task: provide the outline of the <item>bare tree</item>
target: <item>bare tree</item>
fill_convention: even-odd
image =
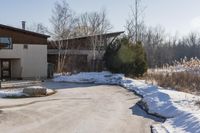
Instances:
[[[168,64],[172,64],[175,60],[179,61],[185,57],[189,58],[193,58],[195,57],[200,58],[200,38],[199,34],[196,33],[192,33],[182,38],[178,38],[177,36],[170,36],[166,34],[164,29],[163,28],[159,26],[153,27],[146,27],[144,22],[144,18],[143,17],[145,9],[142,5],[142,0],[134,0],[134,5],[131,9],[131,14],[130,19],[127,20],[126,26],[127,32],[129,39],[133,42],[142,41],[147,54],[148,63],[149,67],[155,68],[156,67],[161,67],[164,65]]]
[[[72,32],[75,25],[74,23],[75,19],[74,16],[75,16],[73,12],[70,8],[68,4],[65,0],[63,0],[61,3],[57,2],[56,1],[55,6],[53,10],[52,11],[53,14],[52,15],[50,19],[50,21],[53,27],[53,37],[56,39],[65,39],[70,36],[71,32]]]
[[[181,38],[179,37],[178,39],[177,35],[173,36],[169,36],[162,27],[158,26],[154,27],[150,27],[148,28],[146,33],[145,34],[145,40],[143,44],[147,54],[148,64],[150,68],[161,67],[165,65],[172,65],[175,61],[179,61],[186,57],[189,59],[192,58],[196,58],[194,57],[200,58],[200,37],[198,33],[191,33]]]
[[[112,27],[108,19],[107,18],[106,11],[104,10],[99,11],[101,12],[94,12],[81,14],[79,18],[78,25],[76,31],[80,36],[90,36],[90,42],[92,50],[93,57],[92,61],[93,69],[93,71],[95,66],[96,66],[95,62],[97,58],[97,57],[96,53],[101,54],[102,54],[102,48],[104,48],[105,42],[105,41],[102,35],[105,33],[106,33],[112,29]]]
[[[129,19],[127,20],[126,24],[125,28],[126,26],[128,36],[131,41],[134,42],[142,41],[143,36],[143,32],[145,31],[144,17],[144,12],[145,8],[142,5],[142,0],[135,0],[134,6],[131,7],[131,14]]]
[[[90,14],[89,19],[90,26],[91,28],[91,32],[90,30],[92,37],[90,39],[92,46],[93,59],[92,62],[93,70],[95,70],[96,66],[96,61],[97,57],[96,53],[97,51],[100,55],[100,50],[102,49],[100,49],[104,44],[102,42],[102,34],[106,33],[111,28],[110,25],[109,21],[107,20],[105,10],[103,10],[103,11],[99,13],[95,12]]]
[[[56,47],[58,51],[57,70],[57,72],[63,72],[64,67],[66,59],[68,46],[68,39],[71,37],[73,37],[73,32],[75,24],[76,18],[75,20],[74,14],[70,8],[66,1],[63,0],[61,3],[57,2],[56,1],[55,6],[53,10],[52,11],[53,13],[51,17],[50,22],[52,23],[53,29],[53,39],[57,40],[52,42],[55,42],[53,43],[54,47]]]
[[[75,17],[74,13],[73,12],[69,7],[69,5],[65,2],[67,1],[62,1],[61,3],[57,2],[53,10],[53,14],[50,20],[52,24],[53,28],[53,39],[57,40],[58,41],[54,41],[54,47],[56,47],[58,51],[58,59],[57,70],[58,72],[62,72],[64,67],[68,49],[69,41],[68,43],[69,38],[71,38],[79,36],[90,36],[90,42],[93,55],[93,60],[96,60],[96,52],[101,50],[100,49],[102,45],[104,45],[103,41],[102,40],[102,34],[108,32],[112,27],[110,23],[107,18],[106,12],[107,11],[103,10],[99,12],[94,12],[81,14],[79,17]]]
[[[102,10],[99,12],[93,12],[89,13],[87,12],[80,15],[77,23],[76,33],[77,31],[79,35],[80,34],[84,36],[89,35],[99,34],[108,32],[109,31],[113,28],[112,27],[108,19],[107,20],[106,10]]]

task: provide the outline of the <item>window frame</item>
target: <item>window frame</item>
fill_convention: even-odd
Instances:
[[[23,44],[23,48],[24,50],[28,50],[28,44]]]
[[[2,48],[0,48],[0,49],[13,49],[13,42],[12,42],[12,37],[8,37],[8,36],[0,36],[0,40],[1,40],[1,38],[6,38],[9,39],[10,43],[9,47],[2,47]],[[2,43],[2,44],[8,44],[8,43]],[[0,42],[1,43],[1,42]]]

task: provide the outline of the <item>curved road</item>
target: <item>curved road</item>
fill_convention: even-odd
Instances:
[[[100,86],[86,85],[80,85],[59,83],[52,83],[50,82],[43,84],[49,87],[58,89],[57,93],[51,96],[47,97],[36,98],[18,99],[0,99],[0,132],[7,133],[150,133],[150,125],[156,122],[156,119],[146,114],[135,104],[141,99],[130,92],[120,87],[116,86],[98,85]]]

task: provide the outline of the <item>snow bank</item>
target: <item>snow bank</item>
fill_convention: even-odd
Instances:
[[[84,83],[88,83],[105,84],[119,84],[119,83],[122,79],[123,75],[121,74],[113,74],[109,72],[105,72],[107,71],[103,72],[94,72],[86,73],[82,72],[77,74],[66,76],[68,75],[64,76],[56,76],[53,80],[53,81],[60,82],[67,82]]]
[[[70,82],[85,83],[110,84],[115,84],[120,85],[128,89],[133,91],[142,97],[142,101],[144,109],[146,109],[148,113],[160,116],[161,117],[167,118],[165,122],[161,124],[157,124],[152,126],[153,128],[153,132],[158,133],[167,133],[165,132],[180,133],[184,132],[193,133],[200,133],[200,113],[199,108],[195,104],[200,98],[200,97],[185,93],[171,90],[165,90],[156,86],[147,84],[143,81],[135,80],[126,78],[121,74],[112,74],[109,72],[101,72],[99,73],[93,72],[89,73],[81,73],[74,75],[68,76],[64,76],[56,77],[53,81],[60,82]]]
[[[200,113],[199,108],[195,104],[199,99],[199,97],[189,94],[181,92],[179,92],[171,90],[165,90],[156,86],[152,85],[145,84],[144,82],[124,78],[124,80],[122,80],[122,86],[123,86],[128,89],[135,91],[135,92],[143,97],[142,102],[144,107],[147,111],[148,113],[163,117],[168,119],[164,122],[165,123],[154,125],[153,126],[153,131],[156,133],[166,133],[164,132],[177,133],[187,132],[194,133],[199,133],[200,131]]]

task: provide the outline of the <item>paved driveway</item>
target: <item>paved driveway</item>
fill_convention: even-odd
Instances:
[[[56,88],[58,92],[52,96],[46,97],[37,98],[15,99],[0,99],[0,132],[5,133],[150,133],[150,125],[156,122],[157,119],[148,115],[135,104],[141,99],[132,93],[120,87],[116,86],[98,85],[100,86],[89,85],[58,83],[47,82],[43,84],[51,88]]]

